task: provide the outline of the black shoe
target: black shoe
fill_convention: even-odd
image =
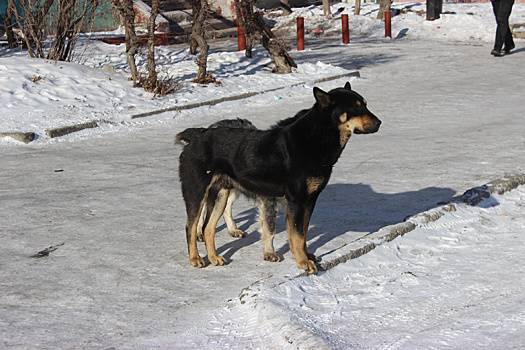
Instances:
[[[496,57],[502,57],[506,54],[503,51],[494,49],[491,51],[491,55],[495,56]]]
[[[516,47],[515,46],[513,43],[512,45],[508,47],[506,46],[504,49],[505,54],[509,54],[511,51],[512,50]]]

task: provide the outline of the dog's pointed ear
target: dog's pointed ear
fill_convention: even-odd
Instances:
[[[343,87],[347,90],[352,90],[350,82],[346,82],[345,86]]]
[[[315,98],[317,102],[320,106],[321,108],[325,108],[331,105],[332,103],[331,99],[329,94],[321,89],[316,87],[313,88],[313,93]]]

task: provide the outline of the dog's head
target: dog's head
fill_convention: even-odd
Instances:
[[[342,147],[347,142],[352,133],[359,134],[367,134],[377,132],[382,122],[368,109],[366,100],[359,94],[352,89],[348,81],[343,88],[337,88],[330,91],[326,92],[314,86],[313,92],[319,109],[323,117],[329,117],[332,125],[336,125],[339,129]]]

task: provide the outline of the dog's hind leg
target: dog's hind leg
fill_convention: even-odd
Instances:
[[[200,209],[200,213],[197,225],[197,240],[203,242],[204,240],[204,232],[203,234],[204,228],[204,222],[206,217],[207,211],[207,206],[203,206],[201,210]]]
[[[205,202],[207,188],[213,177],[206,175],[202,175],[204,172],[197,162],[196,162],[183,151],[180,157],[179,173],[181,184],[181,188],[186,208],[187,217],[186,230],[186,235],[188,252],[190,264],[195,267],[205,267],[204,260],[199,256],[197,244],[197,227],[199,218]]]
[[[246,233],[238,228],[233,218],[232,210],[232,206],[234,202],[237,198],[237,191],[233,188],[229,193],[227,200],[225,211],[223,215],[226,224],[229,232],[231,236],[237,238],[241,238],[245,237]]]
[[[273,243],[275,232],[277,210],[276,207],[277,204],[274,198],[263,197],[259,197],[259,207],[258,205],[259,213],[259,219],[260,223],[263,246],[263,256],[264,260],[275,262],[282,261],[283,257],[278,254],[275,251]]]
[[[192,201],[189,204],[187,199],[186,201],[187,213],[186,235],[188,250],[189,260],[191,265],[195,267],[204,267],[205,265],[204,260],[200,256],[198,252],[197,241],[197,232],[198,218],[203,208],[202,202]]]
[[[208,218],[205,220],[204,237],[209,261],[214,265],[224,265],[224,258],[218,255],[215,246],[215,236],[217,224],[225,209],[228,197],[229,190],[220,189],[218,185],[212,184],[208,190],[207,201]]]

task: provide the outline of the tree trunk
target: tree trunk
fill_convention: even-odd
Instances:
[[[197,0],[193,0],[191,1],[192,11],[192,32],[193,33],[194,27],[199,19],[200,10],[201,2]],[[193,34],[190,35],[190,36],[190,49],[189,47],[190,54],[195,55],[197,52],[198,45],[197,41],[193,38]],[[202,24],[200,29],[202,33],[202,28],[203,24]]]
[[[259,12],[255,12],[252,17],[254,28],[257,33],[261,38],[261,42],[270,55],[275,66],[272,72],[282,74],[291,73],[291,67],[297,67],[292,57],[288,54],[285,43],[275,37],[270,28],[266,27],[262,14]]]
[[[360,15],[361,5],[361,0],[355,0],[354,14],[356,15]]]
[[[48,59],[58,60],[62,60],[62,56],[64,55],[65,47],[68,33],[67,33],[70,27],[71,18],[71,14],[74,10],[76,0],[60,0],[58,6],[58,12],[56,28],[56,35],[53,47],[52,47],[47,56]]]
[[[322,0],[323,9],[323,13],[326,18],[331,18],[331,11],[330,4],[330,0]]]
[[[8,0],[8,2],[6,12],[6,16],[4,21],[6,34],[9,48],[14,48],[18,46],[18,43],[15,37],[13,30],[13,26],[12,19],[14,15],[14,11],[13,8],[15,5],[13,0]]]
[[[56,7],[57,12],[56,17],[56,22],[53,21],[54,28],[48,27],[47,30],[53,30],[54,39],[51,46],[47,54],[47,59],[65,61],[70,59],[74,49],[76,41],[83,25],[90,22],[93,18],[94,12],[97,6],[97,0],[85,0],[82,5],[77,6],[77,0],[58,0]],[[46,19],[42,18],[38,20],[44,23]]]
[[[152,92],[156,90],[157,84],[157,75],[155,61],[155,37],[156,19],[159,13],[159,8],[160,0],[152,0],[151,11],[150,18],[148,24],[148,50],[147,67],[148,73],[147,84]]]
[[[139,81],[138,73],[136,65],[135,56],[137,52],[138,48],[138,44],[135,29],[135,25],[134,20],[135,16],[133,8],[133,0],[112,0],[113,5],[119,14],[122,24],[125,29],[125,37],[127,60],[128,66],[130,70],[131,74],[131,78],[135,83]]]
[[[209,46],[208,45],[204,35],[204,27],[208,12],[208,4],[206,0],[192,0],[193,16],[190,50],[191,52],[192,46],[195,53],[198,46],[199,51],[199,55],[197,59],[198,70],[197,75],[193,82],[205,84],[215,81],[215,80],[212,76],[207,74],[207,62]]]
[[[235,0],[236,14],[236,19],[238,24],[244,31],[246,39],[246,44],[245,57],[252,58],[252,51],[255,40],[256,42],[255,33],[256,31],[253,24],[253,4],[252,0]]]
[[[378,12],[377,19],[383,20],[384,18],[384,12],[390,9],[391,5],[391,0],[380,0],[380,4]]]

